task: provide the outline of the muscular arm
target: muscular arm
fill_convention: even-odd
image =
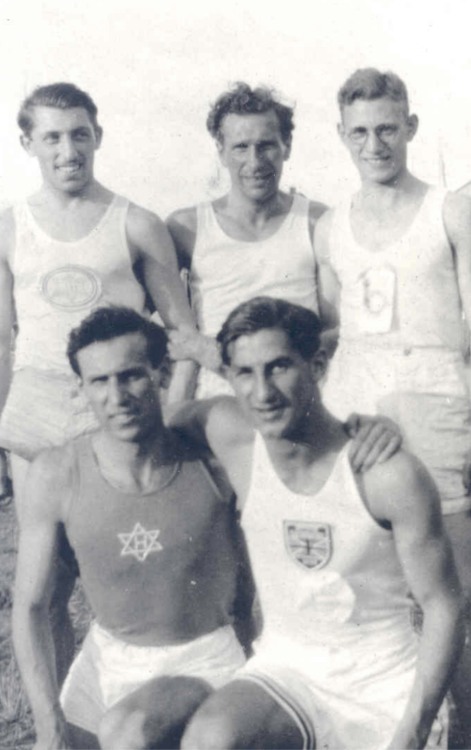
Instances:
[[[56,676],[54,647],[49,619],[49,608],[57,574],[59,527],[61,520],[61,506],[65,499],[70,483],[63,449],[57,449],[39,457],[32,465],[26,482],[24,512],[19,543],[13,615],[13,638],[15,650],[23,681],[33,711],[37,736],[37,747],[52,750],[61,750],[68,747],[65,718],[59,704],[59,693]]]
[[[329,240],[333,211],[326,211],[317,223],[314,238],[314,244],[318,273],[318,294],[320,314],[326,329],[337,329],[339,322],[339,312],[338,314],[340,291],[340,285],[336,275],[330,264],[330,255]]]
[[[179,275],[177,260],[172,240],[164,223],[154,214],[133,204],[129,209],[126,226],[127,235],[134,261],[138,265],[146,289],[150,295],[155,306],[167,329],[173,330],[183,328],[190,339],[197,336],[196,329],[184,286]],[[167,399],[171,402],[183,400],[192,396],[194,391],[196,365],[191,360],[178,362],[175,368]]]
[[[397,749],[424,747],[435,716],[444,697],[463,644],[462,602],[460,587],[449,542],[443,528],[438,493],[426,471],[416,459],[404,453],[399,453],[387,464],[377,467],[365,476],[366,499],[374,516],[391,524],[397,551],[407,581],[416,600],[422,609],[424,617],[422,634],[420,638],[415,678],[406,710],[389,747]]]
[[[12,333],[14,318],[13,285],[13,279],[9,263],[9,258],[14,245],[14,239],[15,231],[12,211],[9,209],[0,216],[0,414],[3,409],[8,393],[11,377],[11,368],[12,364],[11,357]]]

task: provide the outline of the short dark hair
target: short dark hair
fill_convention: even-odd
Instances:
[[[262,114],[273,110],[278,118],[281,136],[285,144],[290,145],[292,133],[295,127],[293,119],[294,108],[282,103],[279,99],[279,95],[272,89],[262,85],[254,89],[244,82],[236,82],[232,88],[220,95],[211,107],[207,120],[207,128],[213,138],[221,142],[223,141],[221,128],[224,118],[229,114],[245,115],[250,114]]]
[[[393,72],[389,71],[382,73],[375,68],[365,68],[356,70],[347,80],[340,89],[337,96],[338,103],[341,111],[343,111],[344,107],[350,105],[357,99],[367,100],[372,100],[384,97],[388,97],[394,101],[403,102],[405,106],[405,111],[407,115],[409,111],[409,105],[407,89],[402,79]]]
[[[230,365],[229,346],[238,338],[245,335],[251,335],[265,329],[280,329],[286,333],[292,345],[305,360],[310,360],[320,346],[320,335],[322,326],[318,316],[310,309],[279,299],[263,296],[259,296],[241,304],[232,311],[224,323],[217,337],[220,347],[222,360],[225,365]]]
[[[64,82],[60,82],[44,86],[37,87],[22,103],[18,114],[17,121],[20,128],[27,137],[29,137],[34,127],[34,107],[41,106],[58,108],[64,110],[77,107],[83,107],[88,113],[96,134],[101,130],[97,120],[98,111],[97,107],[89,94],[71,83]]]
[[[77,355],[80,350],[96,342],[104,342],[129,333],[142,333],[147,342],[147,355],[153,368],[159,367],[165,357],[167,346],[167,337],[163,328],[150,320],[142,316],[134,310],[126,307],[114,306],[97,308],[84,319],[81,324],[70,332],[67,350],[67,355],[72,369],[77,375],[81,376]]]

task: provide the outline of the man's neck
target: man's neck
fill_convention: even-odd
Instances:
[[[255,228],[263,227],[266,224],[273,218],[288,213],[291,207],[292,200],[291,196],[279,191],[265,201],[258,202],[250,201],[246,197],[235,191],[231,191],[225,198],[223,205],[224,213],[242,225],[251,226]]]
[[[29,201],[32,205],[46,207],[53,211],[69,211],[73,212],[80,209],[84,204],[108,201],[111,194],[112,193],[94,179],[79,191],[75,192],[69,192],[57,190],[51,185],[44,182],[39,191],[32,196]]]
[[[141,491],[157,490],[161,485],[166,483],[179,459],[178,451],[175,438],[172,432],[161,425],[158,429],[139,442],[130,442],[117,439],[105,431],[100,431],[93,439],[93,448],[102,474],[107,481],[117,488],[129,491]]]
[[[424,190],[425,184],[406,170],[389,183],[381,183],[365,180],[358,195],[361,202],[365,207],[379,205],[388,206],[392,206],[404,200],[417,197]]]
[[[288,435],[281,438],[266,438],[265,441],[272,460],[287,463],[293,462],[310,464],[320,459],[327,454],[339,451],[347,440],[343,424],[338,420],[320,404],[314,404],[312,409],[302,424],[300,425]]]

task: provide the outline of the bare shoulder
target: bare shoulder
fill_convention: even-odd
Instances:
[[[469,181],[459,188],[456,192],[456,193],[467,196],[471,196],[471,181]]]
[[[63,446],[52,448],[41,452],[33,461],[28,472],[25,488],[25,506],[30,515],[39,516],[53,520],[59,521],[63,519],[68,505],[71,493],[75,484],[76,468],[76,454],[73,442]]]
[[[188,267],[190,263],[195,244],[197,231],[197,206],[192,206],[176,210],[170,214],[166,221],[167,226],[177,249],[181,265]]]
[[[450,228],[454,227],[458,224],[462,224],[464,222],[469,223],[471,219],[471,196],[463,193],[456,193],[448,192],[445,197],[443,208],[443,216],[447,229],[451,224]]]
[[[438,492],[426,468],[416,457],[406,451],[401,449],[385,462],[376,464],[362,475],[365,494],[369,508],[376,519],[394,523],[405,518],[411,519],[417,517],[425,518],[440,513],[440,502]]]
[[[10,252],[13,248],[15,239],[15,222],[13,208],[11,206],[0,212],[0,260],[7,260],[9,256]]]
[[[228,396],[223,396],[215,400],[213,406],[208,415],[207,428],[207,433],[210,444],[218,449],[231,446],[252,444],[254,437],[254,433],[253,429],[247,421],[235,398]]]
[[[126,226],[127,232],[131,234],[157,230],[161,231],[165,231],[165,225],[161,218],[155,213],[145,208],[133,203],[130,203],[126,221]]]

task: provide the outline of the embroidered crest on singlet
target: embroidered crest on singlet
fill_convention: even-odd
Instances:
[[[285,545],[289,555],[293,561],[302,567],[311,570],[317,570],[323,568],[329,561],[332,555],[332,537],[330,525],[325,523],[306,522],[293,520],[283,520],[283,529]]]
[[[69,310],[76,310],[93,305],[99,300],[102,294],[102,286],[99,278],[95,271],[85,266],[73,265],[67,265],[53,270],[42,277],[40,284],[41,293],[50,304],[60,309]]]
[[[163,550],[162,545],[156,540],[160,534],[160,530],[151,530],[147,531],[140,523],[136,523],[131,533],[118,533],[118,537],[123,544],[121,552],[121,556],[131,555],[141,562],[145,561],[149,554]]]
[[[358,282],[361,286],[361,304],[358,312],[359,328],[366,333],[377,333],[388,332],[391,328],[393,317],[395,292],[396,288],[396,272],[391,266],[386,266],[371,268],[359,276]]]

